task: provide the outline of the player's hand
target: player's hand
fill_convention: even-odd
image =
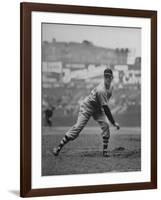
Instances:
[[[116,122],[115,121],[114,125],[117,129],[118,131],[120,128],[120,127],[118,123]]]

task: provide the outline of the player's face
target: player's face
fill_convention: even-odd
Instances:
[[[105,75],[104,78],[104,82],[106,85],[110,85],[112,80],[112,77],[108,75]]]

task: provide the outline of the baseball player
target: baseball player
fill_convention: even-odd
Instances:
[[[68,130],[58,146],[58,147],[53,149],[53,155],[58,156],[60,152],[64,145],[68,143],[68,142],[77,138],[82,130],[84,128],[91,116],[93,117],[95,121],[97,121],[100,126],[102,130],[103,148],[103,156],[108,157],[108,150],[107,152],[110,135],[109,124],[107,118],[108,118],[112,125],[119,129],[120,127],[118,123],[116,123],[112,115],[108,105],[110,97],[111,97],[113,88],[111,83],[113,78],[113,73],[111,69],[105,69],[104,72],[104,81],[91,91],[91,92],[82,102],[80,106],[80,108],[77,121],[75,125],[69,130]]]
[[[45,116],[46,124],[51,127],[52,125],[52,119],[53,113],[56,108],[53,106],[49,106],[44,110]]]

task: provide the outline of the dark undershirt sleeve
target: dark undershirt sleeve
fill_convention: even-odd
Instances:
[[[109,108],[107,105],[103,105],[104,111],[107,117],[114,126],[115,122],[115,121]]]

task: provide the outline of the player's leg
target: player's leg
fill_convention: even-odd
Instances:
[[[65,144],[68,143],[69,139],[66,135],[65,135],[60,142],[57,148],[53,148],[53,153],[56,157],[57,156]]]
[[[110,133],[109,124],[106,116],[104,112],[103,111],[99,111],[95,113],[94,112],[93,118],[97,121],[100,126],[102,130],[102,134],[101,132],[103,143],[103,156],[109,157],[107,156],[109,156],[108,153],[108,146],[110,137]]]
[[[48,118],[48,124],[51,128],[52,124],[52,119],[50,118]]]
[[[56,155],[57,156],[65,144],[66,144],[70,141],[76,139],[79,135],[79,134],[83,128],[84,128],[88,121],[92,113],[92,111],[88,109],[87,109],[83,106],[81,106],[80,109],[77,120],[76,124],[70,129],[67,131],[65,135],[60,142],[60,143],[57,148],[54,148],[53,151],[54,155]]]

